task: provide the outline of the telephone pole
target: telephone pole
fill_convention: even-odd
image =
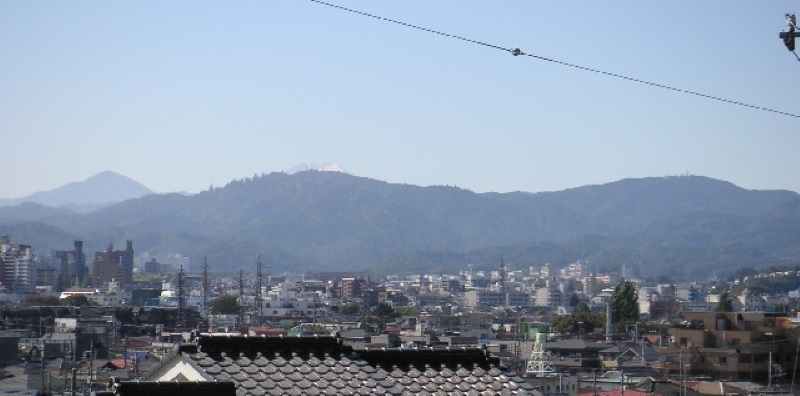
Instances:
[[[185,278],[183,267],[181,264],[177,280],[178,308],[176,322],[176,326],[178,331],[185,329],[186,325],[186,303],[184,286]]]
[[[209,283],[208,263],[206,257],[204,257],[203,281],[202,288],[203,286],[203,305],[204,309],[206,309],[208,302],[210,284]]]
[[[779,37],[790,52],[792,52],[797,58],[800,62],[800,58],[795,51],[795,39],[800,36],[800,32],[796,31],[797,30],[796,21],[796,17],[794,13],[786,13],[785,16],[786,20],[787,30],[779,33]]]
[[[239,322],[240,324],[244,323],[245,311],[245,305],[244,282],[243,271],[240,267],[239,282],[239,297],[238,301],[239,309]],[[252,318],[251,320],[250,322],[252,322]]]
[[[262,264],[260,255],[258,255],[257,268],[257,288],[255,296],[256,309],[259,319],[262,315]]]

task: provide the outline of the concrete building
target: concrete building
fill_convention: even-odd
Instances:
[[[562,294],[560,290],[556,287],[546,286],[547,287],[537,288],[535,296],[535,305],[543,307],[556,307],[564,305],[562,299]]]
[[[12,244],[8,235],[4,235],[0,237],[0,281],[5,288],[10,292],[17,293],[28,293],[34,290],[35,284],[35,276],[32,250],[30,245]]]
[[[670,341],[667,347],[657,349],[660,356],[655,368],[663,372],[678,373],[682,365],[692,375],[700,374],[735,380],[766,380],[767,373],[778,368],[785,372],[794,368],[794,359],[798,338],[791,330],[790,319],[784,314],[727,312],[683,312],[681,325],[669,329]]]
[[[365,280],[361,278],[347,277],[341,279],[340,284],[340,296],[342,300],[347,301],[356,298],[360,298],[365,287]]]
[[[481,309],[492,307],[498,307],[505,304],[505,296],[499,292],[484,290],[472,290],[464,293],[464,306],[468,308]]]
[[[73,250],[65,250],[57,251],[53,254],[60,259],[60,276],[63,281],[62,288],[66,288],[71,286],[78,287],[82,279],[88,272],[88,268],[86,264],[86,257],[83,251],[83,242],[79,240],[75,240],[73,246]]]
[[[125,250],[113,250],[113,244],[109,244],[108,248],[104,251],[96,252],[92,266],[92,275],[95,286],[101,286],[107,282],[118,281],[125,285],[130,285],[133,279],[133,258],[134,254],[131,240],[128,239]]]
[[[324,283],[314,280],[302,280],[298,281],[287,281],[274,286],[263,296],[258,314],[264,317],[279,319],[292,317],[321,318],[327,315],[327,308],[331,302],[331,294],[325,291]]]

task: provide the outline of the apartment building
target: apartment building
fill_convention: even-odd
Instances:
[[[764,381],[769,372],[785,372],[793,369],[798,339],[790,329],[790,319],[786,314],[778,313],[752,312],[683,312],[681,325],[669,329],[670,341],[668,346],[656,349],[660,356],[655,368],[663,372],[678,373],[682,366],[687,373],[711,375],[716,378],[735,380],[749,380]]]

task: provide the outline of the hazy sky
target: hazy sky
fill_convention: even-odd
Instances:
[[[215,1],[0,1],[0,129],[3,169],[0,197],[11,198],[81,180],[107,169],[124,174],[159,192],[197,191],[258,173],[286,170],[306,162],[336,162],[353,175],[416,185],[454,185],[477,191],[549,191],[628,178],[688,173],[722,179],[750,189],[800,189],[800,120],[625,81],[455,40],[348,13],[303,0]],[[421,1],[330,1],[336,4],[545,57],[800,115],[800,64],[776,36],[785,26],[785,12],[800,12],[798,1],[638,1]]]

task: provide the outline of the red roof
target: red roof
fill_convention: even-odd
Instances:
[[[281,328],[277,328],[255,327],[248,328],[248,332],[254,335],[265,335],[269,336],[282,335],[286,335],[288,330]]]

